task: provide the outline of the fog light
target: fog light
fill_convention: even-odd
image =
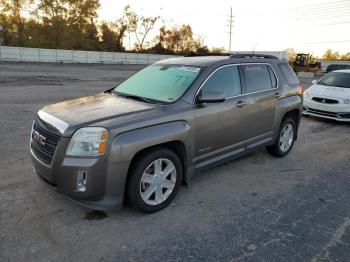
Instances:
[[[77,177],[77,191],[80,192],[84,192],[86,191],[87,177],[87,172],[85,171],[79,171]]]

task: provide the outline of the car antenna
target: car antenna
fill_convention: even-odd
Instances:
[[[258,44],[258,42],[256,42],[253,49],[253,54],[255,54],[255,51]]]

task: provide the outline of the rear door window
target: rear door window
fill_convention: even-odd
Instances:
[[[299,80],[298,78],[292,69],[288,64],[284,63],[285,64],[279,64],[279,66],[289,85],[297,85],[299,84]]]
[[[246,93],[250,93],[262,91],[274,88],[277,84],[277,81],[273,73],[273,79],[268,66],[269,65],[261,64],[250,64],[248,65],[243,65],[241,66],[244,76],[246,89]]]
[[[226,98],[236,96],[241,94],[241,83],[240,78],[239,71],[237,66],[226,66],[219,69],[210,76],[203,85],[201,90],[202,94],[222,92],[224,93]]]

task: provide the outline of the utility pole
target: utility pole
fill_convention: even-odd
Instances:
[[[229,30],[229,51],[231,51],[232,39],[233,28],[234,18],[232,11],[232,6],[230,10],[229,21],[228,19],[229,25],[228,24]]]

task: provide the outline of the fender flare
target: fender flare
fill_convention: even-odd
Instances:
[[[188,146],[193,144],[190,140],[190,126],[184,121],[176,121],[152,126],[134,130],[123,133],[115,137],[112,142],[110,152],[110,161],[115,162],[127,162],[131,161],[136,154],[140,151],[147,148],[161,144],[169,142],[180,141],[185,145],[185,149],[187,156],[191,156],[193,153],[193,149]]]

